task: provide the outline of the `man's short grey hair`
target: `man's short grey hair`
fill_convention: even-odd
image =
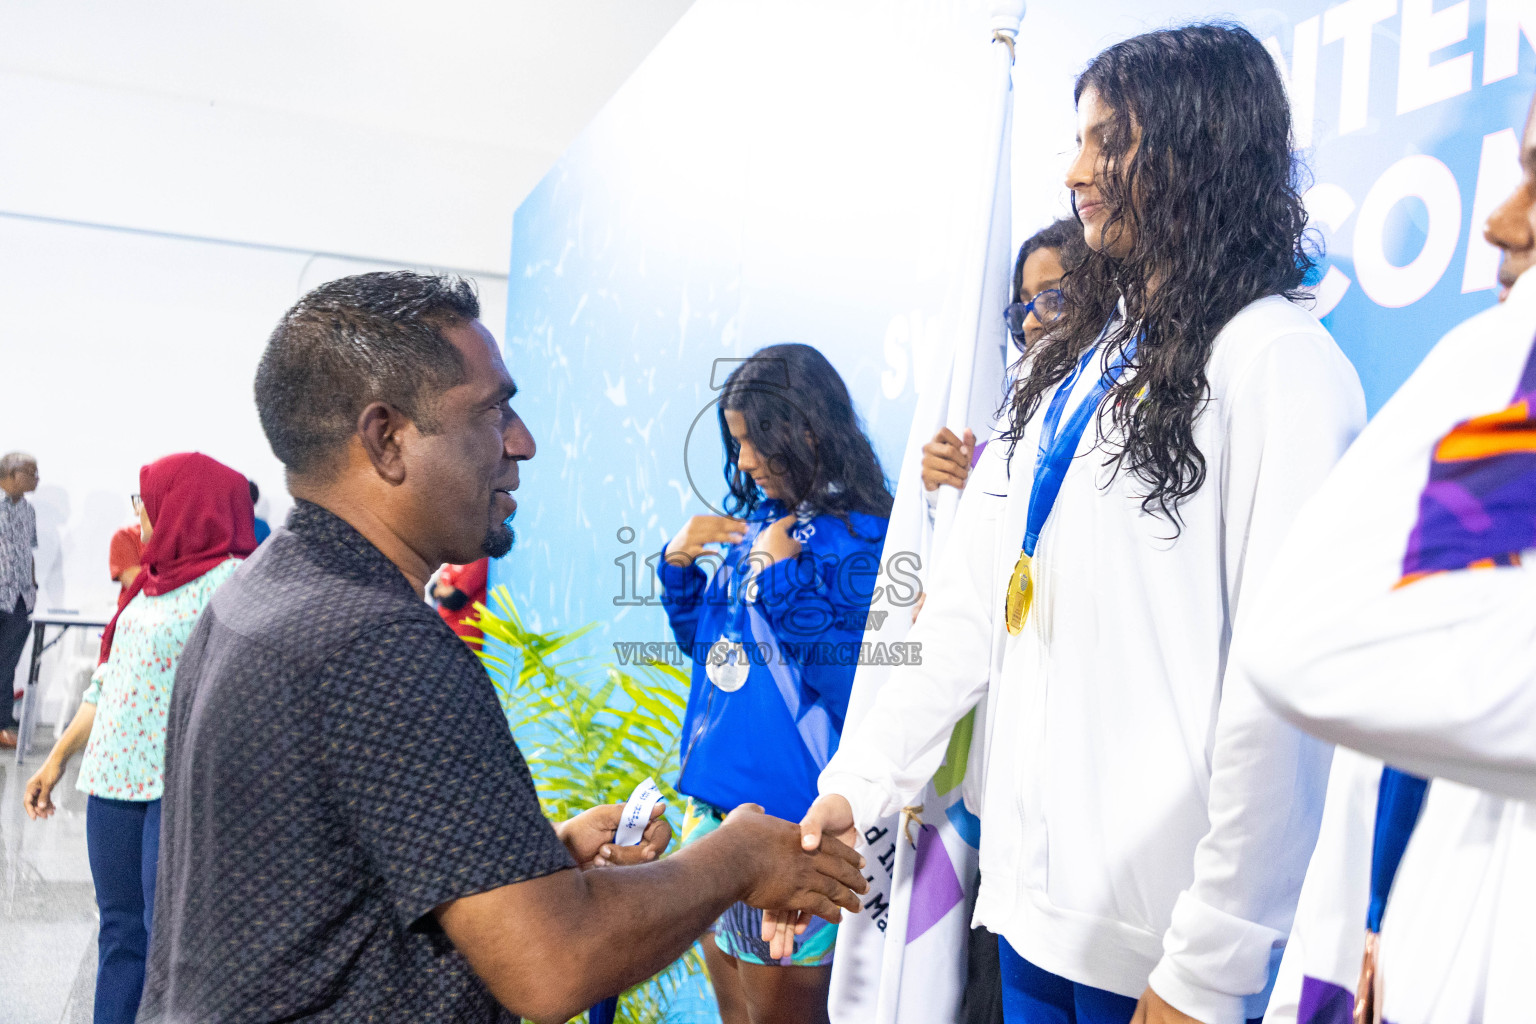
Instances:
[[[32,455],[19,451],[5,454],[0,460],[0,479],[6,479],[26,467],[36,468],[38,462]]]

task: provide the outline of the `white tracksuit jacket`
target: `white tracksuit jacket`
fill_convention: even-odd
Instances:
[[[1449,332],[1372,422],[1301,517],[1257,599],[1255,627],[1242,632],[1233,655],[1282,715],[1339,745],[1323,828],[1298,908],[1294,947],[1287,952],[1268,1021],[1296,1021],[1303,975],[1354,991],[1362,954],[1379,759],[1434,780],[1394,884],[1382,928],[1383,1010],[1393,1024],[1501,1024],[1536,1020],[1531,978],[1536,966],[1536,611],[1536,554],[1527,551],[1523,566],[1442,573],[1395,590],[1435,443],[1459,421],[1500,410],[1510,402],[1536,335],[1536,274],[1526,273],[1504,303]]]
[[[1245,998],[1266,988],[1274,954],[1283,946],[1320,815],[1329,750],[1278,719],[1228,664],[1228,645],[1296,512],[1324,478],[1364,423],[1364,404],[1356,372],[1318,321],[1301,306],[1270,296],[1242,309],[1217,337],[1207,368],[1210,401],[1196,422],[1195,440],[1206,461],[1207,480],[1181,507],[1183,534],[1139,508],[1145,484],[1122,472],[1111,481],[1090,424],[1036,549],[1034,606],[1022,635],[1009,637],[1003,622],[1003,594],[1022,542],[1042,415],[1036,414],[1009,465],[1006,441],[989,443],[962,497],[950,538],[929,572],[926,604],[908,639],[922,644],[922,665],[897,668],[822,775],[820,790],[846,795],[862,828],[908,803],[940,764],[951,725],[986,692],[992,702],[976,921],[1003,935],[1026,960],[1069,979],[1134,997],[1150,983],[1170,1004],[1210,1024],[1234,1024],[1245,1016]],[[1097,377],[1097,360],[1079,380],[1063,422]]]

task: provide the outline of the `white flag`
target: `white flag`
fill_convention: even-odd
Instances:
[[[913,806],[867,829],[860,842],[871,884],[862,914],[845,918],[838,934],[828,1010],[833,1024],[932,1024],[956,1019],[964,990],[971,901],[976,889],[980,824],[961,796],[979,792],[979,776],[985,764],[985,702],[956,726],[943,766]],[[1023,0],[998,0],[991,8],[993,101],[974,181],[962,183],[978,196],[972,239],[967,245],[953,344],[940,356],[918,398],[885,542],[882,584],[897,554],[911,551],[921,560],[923,576],[931,555],[940,549],[957,507],[958,491],[941,486],[932,520],[920,477],[921,449],[943,425],[960,435],[968,428],[985,440],[1002,398],[1008,339],[1001,316],[1010,294],[1012,271],[1010,172],[1012,42],[1023,14]],[[854,681],[846,727],[854,726],[876,699],[891,669],[885,665],[862,665]],[[903,640],[911,624],[909,609],[893,607],[864,638],[889,644]],[[880,591],[901,590],[899,581]]]

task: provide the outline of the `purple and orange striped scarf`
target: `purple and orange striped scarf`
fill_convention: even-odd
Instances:
[[[1408,541],[1398,588],[1436,573],[1520,564],[1521,552],[1536,545],[1536,348],[1534,343],[1511,402],[1505,409],[1460,422],[1436,443],[1431,458],[1428,480],[1420,495],[1417,520]],[[1396,871],[1419,818],[1428,782],[1388,765],[1382,771],[1374,828],[1365,960],[1355,994],[1325,979],[1304,975],[1298,1011],[1298,1024],[1349,1024],[1360,1019],[1377,1020],[1379,989],[1375,943]]]
[[[1429,479],[1420,497],[1418,519],[1408,541],[1400,587],[1437,572],[1520,564],[1520,552],[1536,546],[1536,364],[1536,349],[1533,345],[1512,401],[1505,409],[1460,422],[1437,443],[1432,454]]]

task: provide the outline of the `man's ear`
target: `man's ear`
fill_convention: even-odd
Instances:
[[[404,433],[412,426],[411,420],[398,410],[383,402],[374,402],[367,406],[359,416],[357,434],[364,450],[378,475],[392,485],[399,485],[405,481],[405,465],[401,445]]]

